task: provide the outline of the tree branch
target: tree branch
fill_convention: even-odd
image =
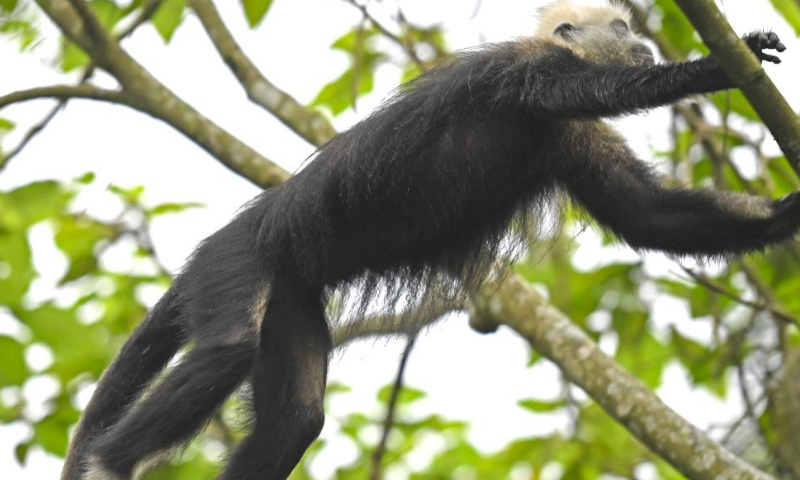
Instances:
[[[162,0],[148,0],[146,4],[142,8],[140,13],[134,21],[117,35],[117,41],[121,41],[129,36],[140,26],[149,20],[161,4]]]
[[[363,18],[369,20],[371,24],[377,28],[379,32],[402,48],[412,61],[419,67],[421,71],[425,71],[429,69],[429,66],[424,63],[419,57],[414,49],[414,46],[389,30],[368,12],[366,5],[362,5],[354,0],[345,0],[359,10],[362,14]]]
[[[249,99],[273,114],[282,122],[312,144],[319,146],[336,135],[336,131],[325,117],[305,107],[288,94],[269,82],[242,50],[222,20],[214,4],[209,0],[190,0],[190,5],[201,22],[217,51],[245,90]]]
[[[49,124],[67,105],[69,98],[62,98],[39,122],[31,127],[26,133],[21,141],[10,151],[4,154],[0,160],[0,170],[6,167],[14,157],[21,153],[26,146],[39,134],[46,128]],[[120,41],[131,35],[134,31],[149,19],[160,4],[162,0],[148,0],[148,3],[143,7],[141,12],[134,21],[117,36],[117,40]],[[96,65],[92,63],[86,67],[79,84],[85,84],[93,74]]]
[[[281,183],[290,177],[290,173],[264,157],[247,145],[205,117],[158,81],[149,72],[122,49],[114,39],[101,43],[92,42],[84,37],[83,41],[89,42],[85,48],[96,64],[113,75],[123,86],[123,90],[134,97],[136,108],[166,122],[204,149],[230,169],[263,188],[270,187]],[[37,0],[38,4],[53,21],[62,28],[73,28],[75,34],[83,35],[83,29],[75,29],[73,23],[83,24],[75,12],[65,0]],[[77,3],[81,0],[69,0]]]
[[[66,0],[35,0],[39,7],[42,8],[67,38],[76,44],[87,53],[93,48],[93,43],[84,28],[83,22],[76,12]]]
[[[102,89],[91,85],[83,84],[74,86],[70,85],[58,85],[45,87],[41,87],[14,92],[0,97],[0,109],[16,103],[45,98],[51,98],[63,100],[74,98],[80,98],[104,101],[132,106],[136,106],[137,103],[135,98],[123,91]]]
[[[748,100],[767,126],[796,173],[800,176],[800,121],[785,99],[776,88],[746,44],[738,37],[715,4],[713,0],[675,0],[689,19],[729,76],[741,89]]]
[[[712,440],[703,432],[693,426],[664,404],[655,394],[598,348],[592,340],[564,314],[551,305],[517,274],[510,274],[501,285],[491,282],[481,290],[474,300],[476,315],[484,316],[509,326],[529,342],[532,347],[559,366],[566,376],[588,394],[614,418],[634,434],[639,440],[689,478],[696,480],[740,479],[755,480],[775,480],[770,476],[755,469]]]
[[[786,313],[771,303],[765,303],[748,301],[741,297],[730,291],[722,285],[705,276],[690,269],[682,266],[683,271],[698,283],[713,291],[731,299],[740,304],[759,311],[768,311],[778,319],[784,322],[800,327],[800,320]],[[762,289],[770,293],[769,289]],[[754,285],[758,285],[754,281]],[[752,282],[753,280],[748,277]]]
[[[333,342],[338,349],[355,340],[376,336],[404,335],[405,336],[414,335],[435,323],[449,313],[466,310],[467,306],[463,300],[449,298],[434,290],[430,293],[426,297],[419,305],[399,314],[373,315],[358,321],[347,323],[338,327],[332,332]]]
[[[416,340],[416,336],[410,336],[407,341],[406,346],[402,354],[390,398],[388,402],[388,409],[382,427],[383,429],[381,438],[372,456],[370,471],[370,480],[381,480],[382,476],[381,468],[383,458],[386,452],[388,437],[392,429],[394,422],[396,408],[400,393],[403,387],[404,376],[410,354],[414,347]]]
[[[89,5],[83,0],[68,0],[70,4],[82,21],[86,32],[94,43],[102,45],[115,40],[109,34],[96,16]]]
[[[57,105],[51,109],[43,119],[29,129],[18,144],[10,151],[0,155],[0,171],[6,167],[12,159],[18,155],[29,143],[34,138],[46,128],[46,127],[64,107],[67,101],[65,98],[64,100],[59,101]]]

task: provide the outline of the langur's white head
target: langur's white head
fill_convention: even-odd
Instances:
[[[645,65],[654,63],[652,51],[630,28],[631,19],[630,12],[618,5],[610,4],[599,6],[584,5],[572,0],[557,0],[540,10],[538,28],[533,38],[547,41],[569,49],[581,57],[589,61],[602,64]]]

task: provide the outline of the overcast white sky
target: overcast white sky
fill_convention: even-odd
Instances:
[[[145,200],[152,204],[180,201],[203,202],[206,208],[155,221],[153,234],[157,252],[168,267],[177,269],[200,240],[227,222],[239,206],[258,192],[254,186],[234,175],[167,126],[126,108],[75,100],[0,176],[0,188],[5,189],[41,178],[73,179],[88,171],[96,172],[98,191],[111,183],[123,186],[147,185]],[[455,317],[433,329],[419,341],[407,370],[407,383],[430,394],[417,408],[420,413],[437,412],[472,422],[471,439],[484,450],[498,449],[510,439],[563,426],[566,419],[536,417],[517,408],[519,398],[551,398],[558,394],[558,371],[548,363],[527,369],[528,349],[522,341],[506,330],[485,337],[468,330],[463,318]],[[157,77],[206,115],[285,168],[293,171],[314,150],[260,109],[249,104],[238,84],[220,61],[196,20],[189,16],[167,48],[149,25],[140,29],[124,46]],[[245,50],[273,82],[307,104],[322,86],[348,67],[345,55],[331,52],[328,46],[361,18],[359,13],[344,2],[328,0],[277,0],[261,28],[248,30],[237,2],[217,2],[225,20]],[[543,1],[486,0],[473,20],[474,1],[459,0],[403,0],[405,16],[420,23],[444,20],[449,45],[456,49],[528,34],[535,24],[535,10]],[[332,360],[331,378],[354,387],[354,392],[332,404],[333,416],[355,410],[375,411],[375,389],[392,381],[402,343],[394,341],[368,341],[350,347]],[[800,103],[796,80],[800,65],[800,48],[790,29],[771,10],[766,0],[728,0],[724,6],[737,33],[768,27],[778,32],[789,48],[781,65],[767,70],[796,108]],[[45,19],[40,20],[47,40],[32,53],[18,55],[14,44],[0,39],[0,94],[41,85],[73,82],[74,76],[59,75],[52,66],[58,39]],[[700,427],[726,420],[739,404],[722,405],[705,392],[688,389],[680,367],[669,367],[661,393],[667,403]],[[13,445],[30,434],[23,425],[0,426],[0,472],[18,479],[54,478],[61,462],[38,452],[31,453],[28,468],[20,468],[13,459]],[[651,146],[666,145],[667,116],[664,110],[618,123],[644,158],[651,158]],[[55,282],[66,264],[47,241],[48,229],[45,225],[32,235],[41,254],[35,261],[43,276],[32,288],[31,299],[38,302],[53,297]],[[378,72],[375,92],[360,102],[358,112],[349,112],[334,120],[337,128],[345,128],[370,111],[398,83],[399,70],[389,65]],[[676,325],[701,338],[705,332],[688,322],[684,304],[674,299],[656,298],[653,309],[656,325]],[[625,247],[601,248],[595,234],[585,232],[575,261],[588,267],[600,259],[639,258]],[[26,126],[39,120],[53,103],[37,102],[9,108],[2,113],[22,126],[3,145],[10,149]],[[314,467],[325,473],[353,455],[344,442],[333,442]],[[23,390],[33,401],[30,414],[39,415],[49,387],[46,377],[33,382]],[[90,207],[96,215],[115,215],[114,205],[94,204],[89,194],[78,208]],[[675,266],[658,255],[648,259],[648,269],[662,275]],[[105,258],[108,268],[144,268],[126,263],[124,250]],[[0,314],[0,333],[18,332],[12,321]],[[323,435],[330,437],[336,429],[331,417]],[[41,353],[31,361],[47,361]]]

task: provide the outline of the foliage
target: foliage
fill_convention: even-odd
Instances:
[[[139,298],[140,290],[147,287],[165,288],[170,278],[153,263],[151,246],[146,241],[147,223],[130,224],[130,212],[140,212],[142,219],[191,207],[191,204],[172,204],[146,208],[133,193],[142,190],[111,187],[105,196],[119,198],[122,205],[119,218],[111,222],[97,220],[70,208],[71,202],[80,191],[93,183],[92,175],[86,175],[73,184],[62,184],[52,181],[40,181],[0,193],[0,314],[15,324],[19,332],[15,335],[0,335],[0,387],[4,400],[0,406],[0,423],[23,422],[32,426],[33,437],[17,446],[17,458],[23,463],[31,446],[36,445],[53,454],[65,455],[68,429],[79,418],[74,396],[98,378],[130,332],[141,320],[147,308]],[[31,286],[40,276],[36,269],[37,252],[32,249],[31,238],[35,230],[46,232],[50,243],[64,257],[67,266],[58,279],[59,288],[69,299],[35,301],[27,296]],[[102,255],[122,239],[132,237],[139,248],[132,254],[152,266],[150,275],[111,271],[103,267]],[[54,384],[53,396],[43,400],[47,413],[39,417],[28,414],[28,400],[20,391],[27,383],[45,381]]]
[[[146,288],[166,289],[170,277],[160,266],[149,239],[149,221],[163,214],[177,214],[198,204],[178,202],[152,206],[143,202],[144,187],[110,186],[104,196],[120,205],[120,217],[110,222],[73,209],[73,200],[97,182],[90,173],[73,182],[39,181],[0,192],[0,319],[15,325],[17,333],[0,335],[0,423],[21,422],[30,426],[33,435],[15,448],[18,460],[24,463],[32,446],[57,455],[65,454],[69,429],[79,417],[79,402],[147,311],[140,294]],[[571,235],[581,227],[581,219],[568,216],[562,231],[538,245],[516,268],[527,280],[548,292],[549,300],[612,352],[616,360],[654,390],[661,386],[666,368],[679,364],[693,385],[727,401],[742,395],[748,410],[717,434],[728,446],[766,470],[782,473],[792,469],[771,453],[780,446],[800,442],[781,433],[770,394],[771,380],[781,376],[784,359],[800,345],[797,324],[800,313],[800,248],[795,244],[725,264],[693,265],[688,274],[675,262],[671,273],[653,273],[644,261],[605,261],[578,268],[575,256],[581,244]],[[563,414],[569,417],[569,428],[542,436],[517,439],[495,452],[479,451],[470,440],[468,423],[436,415],[415,414],[425,393],[411,388],[403,389],[383,464],[385,470],[416,480],[451,478],[543,478],[543,472],[566,479],[596,479],[605,474],[637,479],[642,468],[650,468],[661,480],[683,478],[590,401],[584,399],[565,381],[562,395],[554,400],[526,399],[519,406],[533,415]],[[677,113],[671,150],[656,153],[673,183],[710,186],[776,196],[798,189],[798,182],[782,158],[765,154],[761,141],[749,134],[759,118],[738,91],[702,99],[703,110],[730,122],[725,126],[703,119],[700,127]],[[354,25],[344,25],[332,49],[348,56],[349,67],[334,79],[319,79],[320,91],[310,106],[321,107],[334,116],[357,107],[358,99],[373,90],[376,70],[387,63],[401,64],[402,82],[422,73],[447,55],[446,32],[441,26],[420,26],[396,13],[387,26],[366,15]],[[245,432],[237,413],[243,400],[234,398],[182,457],[151,472],[146,478],[212,478],[217,470],[215,459]],[[333,417],[338,437],[356,450],[356,460],[338,467],[335,479],[368,478],[391,386],[376,395],[381,411]],[[651,27],[683,57],[707,51],[672,0],[654,0]],[[0,34],[15,37],[23,51],[32,47],[40,34],[25,0],[0,0]],[[54,285],[52,298],[33,299],[31,287],[41,280],[33,236],[47,236],[46,246],[58,252],[66,265]],[[90,3],[106,28],[117,33],[143,10],[146,1],[95,0]],[[186,0],[164,0],[149,20],[166,44],[175,36],[188,13]],[[127,240],[136,245],[130,256],[149,266],[149,274],[111,270],[105,266],[104,253]],[[653,316],[655,299],[680,301],[688,313],[688,323],[658,324]],[[23,388],[33,382],[49,382],[54,388],[41,415],[34,415]],[[57,64],[65,71],[87,68],[89,56],[64,39]],[[241,0],[242,13],[250,26],[263,25],[272,5],[272,0]],[[759,0],[760,9],[773,7],[800,34],[800,11],[793,0]],[[291,478],[295,480],[315,479],[313,464],[330,446],[320,441],[310,450]],[[745,176],[730,152],[748,153],[757,167],[755,175]],[[410,465],[409,455],[423,451],[429,456],[423,467]],[[4,117],[0,119],[0,138],[16,125]],[[331,396],[349,395],[345,387],[335,384],[328,389]],[[743,389],[729,379],[736,375],[750,380]],[[531,367],[543,361],[536,352],[531,352]],[[721,159],[709,153],[715,148],[722,152]]]

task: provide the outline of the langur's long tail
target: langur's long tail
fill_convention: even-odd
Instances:
[[[185,342],[184,328],[177,321],[179,310],[174,289],[167,292],[144,320],[133,332],[114,361],[103,374],[75,432],[62,472],[61,480],[81,480],[85,472],[86,455],[93,440],[113,425],[136,400]]]

